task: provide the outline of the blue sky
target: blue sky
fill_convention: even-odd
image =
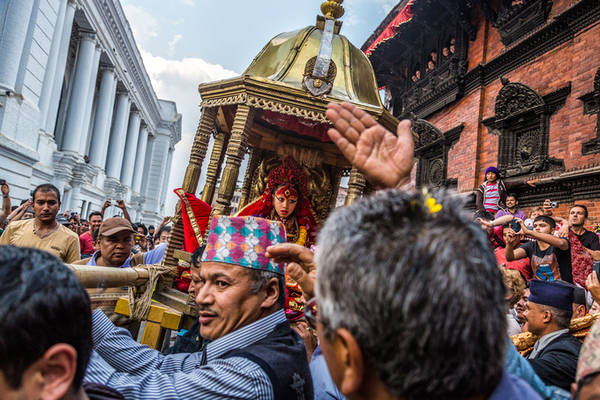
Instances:
[[[167,0],[120,0],[158,97],[175,101],[182,116],[182,140],[176,147],[174,160],[187,160],[199,116],[197,87],[199,83],[228,78],[241,74],[266,43],[277,34],[314,24],[322,0]],[[347,0],[342,3],[347,12],[341,19],[344,23],[341,31],[355,46],[360,47],[398,1],[390,0]],[[173,162],[166,205],[167,214],[174,210],[176,198],[171,189],[181,186],[186,163]],[[202,175],[199,190],[204,186]]]

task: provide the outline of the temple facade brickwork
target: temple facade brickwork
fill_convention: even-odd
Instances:
[[[465,194],[474,190],[484,181],[484,171],[489,166],[498,165],[507,180],[541,180],[535,188],[524,186],[519,192],[524,208],[540,205],[548,196],[560,203],[557,213],[566,214],[568,207],[575,202],[588,205],[592,224],[600,222],[600,40],[600,2],[588,0],[475,1],[459,3],[458,11],[445,9],[442,2],[401,1],[363,46],[373,63],[379,85],[386,88],[386,103],[396,117],[407,117],[419,121],[425,120],[444,135],[462,126],[458,139],[438,142],[437,159],[424,158],[417,143],[416,152],[420,165],[424,162],[444,171],[443,179],[429,180],[437,173],[422,173],[423,167],[416,173],[416,185],[450,186]],[[397,16],[403,13],[407,16],[401,23]],[[426,147],[425,155],[436,153]]]

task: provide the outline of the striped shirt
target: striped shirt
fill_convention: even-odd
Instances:
[[[128,399],[273,399],[273,387],[267,374],[255,363],[243,357],[219,358],[229,351],[246,347],[264,338],[278,325],[286,321],[284,311],[280,310],[211,342],[206,347],[204,352],[172,354],[166,356],[157,351],[134,341],[127,330],[115,327],[112,323],[99,309],[92,314],[92,334],[94,347],[84,381],[100,383],[115,389]]]
[[[498,187],[498,182],[490,183],[486,182],[483,204],[486,211],[491,212],[495,214],[499,208],[498,204],[500,197]]]

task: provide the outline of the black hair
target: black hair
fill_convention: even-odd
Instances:
[[[56,193],[57,199],[60,204],[61,200],[61,197],[59,189],[55,186],[51,184],[47,183],[39,185],[33,190],[32,195],[32,199],[35,199],[35,196],[38,191],[44,192],[43,193],[52,191],[52,192]]]
[[[163,226],[155,235],[155,239],[160,238],[161,233],[165,231],[169,233],[171,232],[171,227],[169,226]]]
[[[584,217],[587,218],[588,218],[588,211],[587,206],[586,206],[582,204],[576,204],[572,206],[571,209],[577,207],[578,207],[584,210]]]
[[[139,222],[135,224],[135,228],[134,228],[137,232],[137,228],[141,228],[140,227],[143,229],[144,235],[145,237],[148,233],[148,230],[145,225],[141,222]]]
[[[154,229],[156,228],[152,225],[150,225],[149,224],[148,229]]]
[[[534,223],[539,221],[543,221],[547,223],[551,226],[552,230],[556,228],[556,223],[554,219],[548,216],[544,215],[539,215],[541,216],[536,217],[534,221]]]
[[[65,343],[73,346],[77,353],[77,366],[72,386],[79,390],[88,363],[92,348],[90,298],[73,273],[56,257],[41,250],[8,246],[0,246],[0,322],[0,368],[8,384],[15,389],[20,387],[23,374],[29,366],[41,358],[50,347],[59,343]]]
[[[205,249],[205,245],[202,245],[192,253],[191,258],[191,262],[192,266],[197,267],[199,267],[200,258],[201,258]]]
[[[476,220],[478,218],[489,221],[493,221],[495,218],[493,214],[492,213],[485,210],[478,210],[474,213],[473,218],[473,220]]]
[[[507,197],[511,197],[515,198],[516,201],[518,201],[518,197],[516,193],[512,192],[514,193],[508,193],[506,197],[509,198]]]
[[[94,216],[100,216],[102,219],[102,213],[98,211],[94,211],[90,213],[88,217],[88,220],[92,220],[90,219]]]

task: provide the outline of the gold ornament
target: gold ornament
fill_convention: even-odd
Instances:
[[[320,8],[324,16],[328,19],[338,19],[344,15],[344,8],[340,5],[344,0],[329,0],[322,3]]]

